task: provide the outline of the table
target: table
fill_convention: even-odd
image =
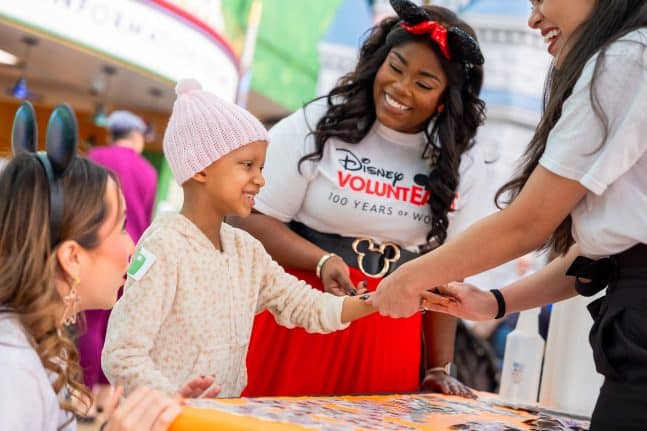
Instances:
[[[266,431],[334,431],[363,431],[368,430],[405,431],[458,430],[481,431],[587,431],[588,421],[571,419],[553,414],[508,409],[497,404],[495,396],[486,395],[474,400],[437,394],[407,394],[403,395],[383,395],[328,397],[290,397],[190,400],[181,414],[171,426],[170,431],[208,430],[239,431],[261,430]]]

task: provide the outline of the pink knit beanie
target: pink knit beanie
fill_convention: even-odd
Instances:
[[[223,100],[212,94],[203,90],[199,82],[192,79],[179,81],[175,89],[177,96],[163,139],[163,151],[177,182],[181,185],[195,174],[230,152],[250,143],[261,140],[268,140],[267,131],[257,118],[241,107]]]

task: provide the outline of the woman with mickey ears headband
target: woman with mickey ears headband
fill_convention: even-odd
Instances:
[[[108,309],[115,303],[134,246],[125,229],[126,208],[117,180],[105,169],[77,156],[77,130],[74,112],[65,104],[54,109],[48,124],[45,152],[36,152],[37,133],[35,116],[32,105],[25,101],[17,112],[12,131],[13,158],[0,175],[0,318],[0,421],[4,431],[76,430],[75,414],[84,415],[77,407],[82,404],[89,408],[90,394],[82,383],[77,351],[65,327],[74,324],[79,311],[92,308]],[[104,413],[110,419],[102,425],[102,430],[165,430],[182,408],[178,402],[164,395],[142,387],[120,402],[124,390],[117,388]]]
[[[399,16],[387,18],[374,27],[363,44],[355,70],[341,78],[328,95],[311,102],[273,127],[265,167],[266,186],[256,199],[255,212],[249,218],[229,220],[260,239],[270,254],[293,274],[320,289],[337,294],[356,293],[353,286],[365,279],[370,292],[399,265],[443,243],[478,219],[485,204],[482,189],[485,165],[472,140],[484,117],[484,104],[480,98],[483,59],[472,29],[448,9],[432,6],[421,8],[408,1],[390,1]],[[267,313],[256,318],[248,358],[249,383],[243,396],[414,392],[423,389],[471,397],[475,394],[451,375],[456,319],[429,312],[400,320],[370,316],[342,333],[319,336],[279,327]]]

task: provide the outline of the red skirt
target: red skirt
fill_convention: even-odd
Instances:
[[[271,314],[266,311],[256,316],[247,357],[248,384],[242,396],[281,396],[398,393],[418,391],[421,356],[421,318],[419,313],[407,319],[392,319],[375,314],[353,322],[348,329],[329,334],[309,334],[301,328],[288,329],[278,325]],[[315,287],[323,291],[323,285],[312,271],[285,270]],[[355,285],[366,278],[359,270],[351,267],[351,279]],[[372,291],[376,289],[379,280],[369,279],[368,289]]]

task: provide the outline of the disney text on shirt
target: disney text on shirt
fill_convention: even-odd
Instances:
[[[371,160],[367,158],[360,158],[351,151],[347,149],[337,149],[337,151],[344,153],[343,157],[338,160],[343,170],[338,170],[338,184],[340,188],[349,188],[353,191],[358,192],[362,192],[368,195],[374,195],[411,203],[418,206],[422,206],[428,203],[430,195],[428,186],[413,185],[409,187],[395,185],[404,179],[404,173],[385,169],[370,165]],[[358,171],[391,180],[391,182],[385,182],[374,179],[368,179],[362,176],[351,173]]]

